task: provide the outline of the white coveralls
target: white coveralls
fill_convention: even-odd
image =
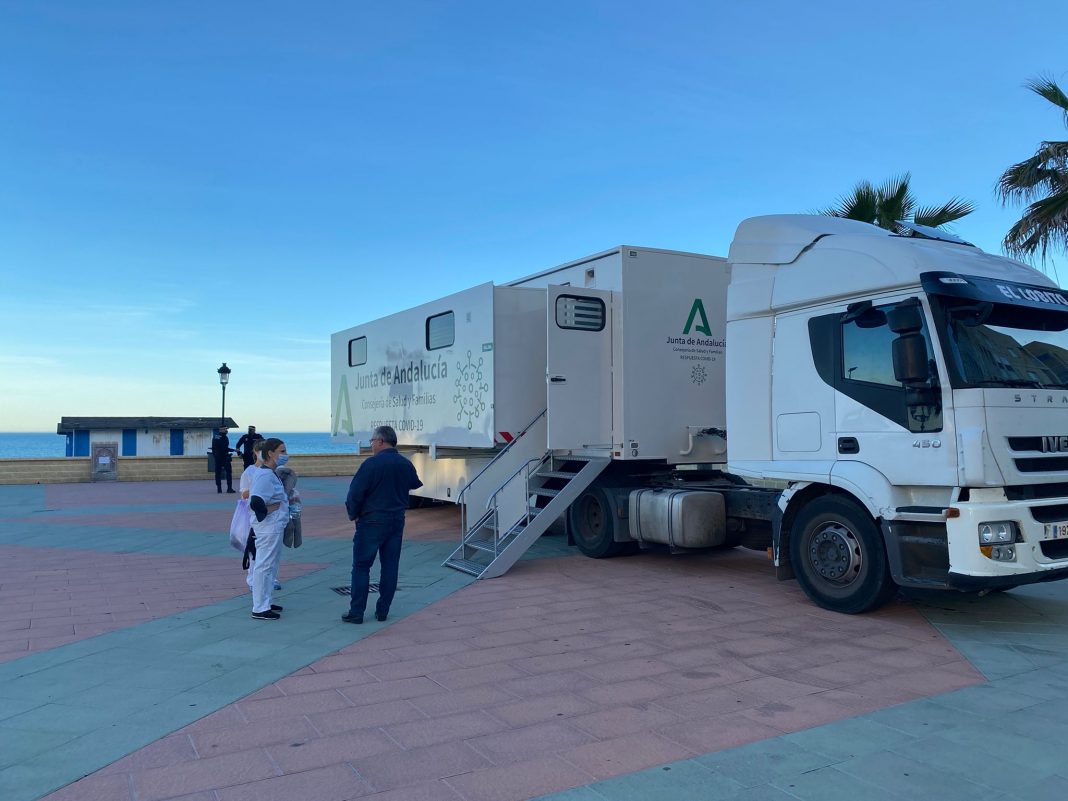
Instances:
[[[247,500],[251,497],[251,489],[252,479],[255,473],[259,468],[255,465],[251,465],[242,472],[239,481],[240,498]],[[253,579],[253,573],[255,565],[255,560],[252,560],[247,571],[246,580],[247,585],[251,591]],[[254,513],[250,513],[250,518],[253,522],[255,519]]]
[[[256,558],[252,569],[251,584],[253,600],[252,612],[270,611],[273,590],[277,575],[284,531],[289,519],[289,507],[287,495],[281,482],[270,468],[257,468],[252,478],[250,494],[262,498],[269,510],[276,503],[279,507],[268,514],[263,521],[256,520],[254,513],[252,526],[256,539]]]

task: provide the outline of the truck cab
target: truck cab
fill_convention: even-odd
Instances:
[[[845,612],[863,611],[884,601],[896,586],[980,590],[1000,589],[1068,576],[1068,298],[1040,271],[1010,259],[991,255],[940,231],[916,226],[896,233],[854,221],[825,217],[781,215],[748,219],[739,226],[728,258],[731,274],[727,303],[727,421],[729,470],[752,483],[782,487],[772,545],[779,576],[795,575],[816,603]]]

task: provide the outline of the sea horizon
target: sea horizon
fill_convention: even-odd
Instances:
[[[52,432],[0,432],[0,458],[56,458],[65,456],[66,436]],[[328,431],[316,432],[268,432],[261,432],[266,436],[277,436],[285,441],[288,452],[293,454],[352,453],[356,446],[351,443],[334,442]],[[230,441],[233,446],[244,431],[230,433]]]

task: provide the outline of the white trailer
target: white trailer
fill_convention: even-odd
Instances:
[[[461,543],[447,564],[485,578],[502,574],[557,517],[566,519],[571,540],[588,556],[602,557],[640,547],[665,546],[671,550],[736,545],[771,550],[779,578],[796,577],[815,603],[843,612],[861,612],[883,603],[900,586],[986,591],[1068,576],[1068,299],[1046,276],[1018,262],[988,254],[935,230],[916,227],[900,235],[850,220],[809,216],[771,216],[741,223],[727,259],[623,246],[497,287],[486,285],[333,336],[334,434],[365,440],[376,422],[393,424],[404,443],[426,448],[416,456],[432,496],[459,500],[465,509]],[[416,402],[482,352],[489,415],[457,428],[454,419],[470,411],[465,393],[455,390],[435,414],[419,414]],[[514,292],[523,293],[521,324],[504,311]],[[386,371],[388,391],[363,374]],[[442,318],[452,312],[454,343]]]

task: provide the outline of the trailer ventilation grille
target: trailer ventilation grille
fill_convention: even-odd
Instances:
[[[345,585],[331,588],[332,591],[339,595],[346,596],[351,596],[351,585]],[[379,587],[378,583],[370,583],[369,588],[369,592],[379,592]]]

